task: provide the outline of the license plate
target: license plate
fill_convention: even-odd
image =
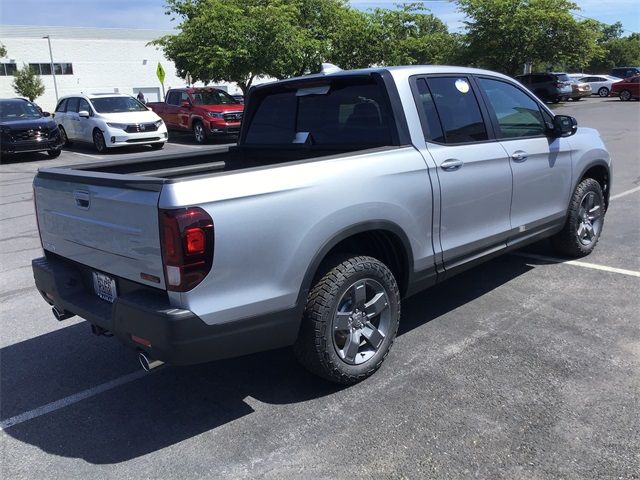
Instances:
[[[107,275],[97,272],[93,272],[93,280],[94,290],[97,296],[106,301],[113,303],[117,297],[116,283],[114,279]]]

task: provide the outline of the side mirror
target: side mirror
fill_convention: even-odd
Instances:
[[[89,118],[90,117],[90,113],[88,111],[84,110],[78,112],[79,117],[85,118]]]
[[[181,107],[190,109],[191,107],[191,102],[187,101],[183,101],[181,104]]]
[[[50,112],[42,112],[42,114],[44,117],[48,117],[51,116]]]
[[[573,117],[565,115],[556,115],[553,119],[553,128],[551,133],[555,137],[567,137],[572,135],[576,133],[577,129],[577,120]]]

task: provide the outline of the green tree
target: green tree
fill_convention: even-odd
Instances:
[[[622,34],[622,24],[619,22],[609,25],[592,20],[589,20],[591,28],[599,33],[598,43],[601,49],[598,55],[591,60],[587,68],[588,71],[594,73],[606,73],[615,66],[632,66],[640,64],[640,34],[636,33],[623,37]]]
[[[601,48],[597,43],[600,33],[593,29],[588,22],[577,21],[571,13],[579,8],[574,2],[567,0],[458,0],[459,8],[467,17],[467,32],[465,40],[470,62],[476,65],[505,72],[512,75],[521,72],[525,63],[540,65],[562,67],[568,65],[583,67],[593,58],[600,54]]]
[[[180,21],[177,34],[165,36],[151,43],[161,48],[167,58],[175,63],[179,75],[184,78],[188,71],[193,79],[205,82],[235,81],[245,93],[257,76],[281,78],[299,75],[316,70],[321,62],[349,60],[349,66],[363,66],[362,54],[368,53],[365,29],[368,25],[365,14],[350,8],[345,0],[167,0],[167,13]]]
[[[377,36],[377,41],[373,43],[379,51],[380,63],[387,65],[422,64],[440,64],[449,63],[456,56],[459,45],[458,37],[450,34],[442,21],[427,11],[421,3],[407,3],[398,5],[396,9],[375,9],[372,14],[373,28]]]
[[[7,51],[5,46],[3,45],[5,44],[0,43],[0,58],[5,57],[7,55]]]
[[[40,78],[30,66],[24,64],[22,69],[18,69],[15,75],[12,85],[16,93],[20,96],[28,98],[31,102],[44,93],[45,88]]]

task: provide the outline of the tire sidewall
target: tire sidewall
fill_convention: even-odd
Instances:
[[[101,131],[97,130],[96,129],[93,133],[93,141],[95,149],[100,153],[105,153],[107,150],[106,143],[106,139],[105,141],[104,136]],[[96,140],[96,136],[101,136],[102,146],[101,148]]]
[[[382,263],[375,263],[373,268],[368,268],[361,270],[349,269],[348,274],[342,278],[338,285],[331,289],[332,297],[331,306],[323,309],[322,320],[326,342],[325,349],[331,363],[335,365],[341,372],[349,376],[356,377],[369,375],[377,369],[386,356],[395,338],[399,324],[400,310],[400,301],[398,287],[390,271]],[[364,279],[373,279],[382,285],[388,298],[391,317],[389,329],[378,351],[367,361],[359,365],[352,365],[345,362],[337,353],[333,340],[333,319],[338,307],[338,302],[346,292],[354,283]]]
[[[568,221],[569,231],[573,237],[572,241],[581,255],[586,255],[592,252],[599,240],[604,224],[604,211],[605,205],[602,190],[598,182],[592,179],[586,179],[577,187],[571,202],[571,207],[569,213]],[[579,240],[576,233],[580,222],[579,211],[582,200],[587,193],[594,192],[598,199],[600,205],[603,210],[602,217],[602,225],[594,241],[587,245],[582,244]]]

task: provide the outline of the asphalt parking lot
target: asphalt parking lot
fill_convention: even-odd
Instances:
[[[592,255],[578,262],[563,262],[543,243],[484,264],[405,302],[399,336],[383,368],[367,381],[347,389],[328,384],[304,372],[287,349],[192,367],[164,367],[147,375],[139,369],[136,355],[112,339],[92,336],[86,323],[76,318],[58,323],[34,288],[30,261],[41,254],[32,204],[31,180],[38,167],[103,160],[89,148],[76,148],[51,161],[45,155],[0,165],[0,316],[0,373],[1,477],[8,479],[55,478],[317,478],[640,479],[640,103],[591,98],[554,106],[557,112],[575,116],[581,126],[598,127],[615,161],[611,203],[599,245]],[[167,145],[161,154],[220,146],[198,147],[186,139]],[[142,150],[107,154],[108,159],[154,153]]]

